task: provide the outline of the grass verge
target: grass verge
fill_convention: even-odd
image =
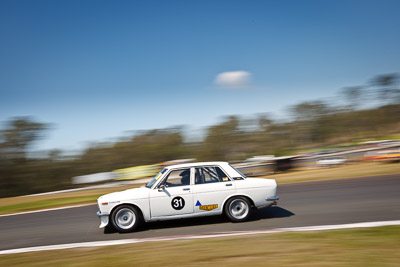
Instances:
[[[4,214],[58,207],[90,203],[95,204],[96,200],[100,195],[112,192],[142,186],[140,185],[125,185],[120,187],[70,192],[56,194],[35,196],[19,197],[6,198],[0,199],[0,214]],[[400,163],[392,163],[392,164],[376,162],[360,162],[362,163],[352,164],[329,168],[322,168],[307,170],[298,170],[286,173],[270,175],[265,177],[276,179],[279,184],[333,179],[359,177],[375,175],[394,174],[400,174]]]
[[[49,208],[53,208],[83,204],[95,204],[98,197],[104,194],[117,191],[122,190],[133,188],[141,186],[142,185],[124,185],[124,186],[109,188],[88,190],[62,193],[45,195],[33,196],[27,196],[6,198],[0,199],[0,214],[7,214],[27,211],[31,211]]]
[[[55,207],[84,204],[87,203],[95,203],[98,196],[96,195],[90,195],[88,196],[78,197],[62,198],[42,200],[39,200],[27,203],[23,203],[11,205],[0,207],[0,214],[10,212],[21,212],[33,210],[37,210]]]
[[[314,181],[335,179],[350,178],[362,177],[378,175],[396,174],[400,174],[400,163],[369,162],[359,162],[361,163],[350,164],[333,167],[323,167],[310,169],[306,169],[306,168],[290,172],[272,175],[267,177],[276,179],[278,184],[299,182]]]
[[[301,233],[290,233],[210,239],[160,242],[152,242],[137,244],[53,251],[37,252],[0,256],[0,260],[4,266],[41,266],[45,264],[52,266],[201,266],[337,266],[400,266],[400,226],[386,226],[373,228]]]

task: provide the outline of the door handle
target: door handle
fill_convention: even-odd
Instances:
[[[183,188],[184,191],[189,191],[191,189],[189,188]]]
[[[225,185],[227,186],[232,186],[232,184],[230,183],[228,184]]]

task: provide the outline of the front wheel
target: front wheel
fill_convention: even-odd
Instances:
[[[227,217],[233,222],[241,222],[245,221],[250,217],[251,213],[251,205],[248,199],[243,197],[235,197],[231,199],[230,199],[225,206],[225,210],[224,211]]]
[[[139,224],[140,220],[140,215],[136,208],[128,205],[122,205],[118,207],[112,212],[111,218],[111,222],[112,224],[118,232],[123,233],[130,232],[137,228]]]

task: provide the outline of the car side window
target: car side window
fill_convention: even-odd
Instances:
[[[167,187],[172,187],[179,186],[190,185],[190,170],[188,167],[187,169],[183,169],[175,170],[171,171],[162,183],[164,185]]]
[[[224,182],[229,181],[229,179],[227,175],[218,167],[199,167],[195,168],[195,184],[202,184],[220,182]]]

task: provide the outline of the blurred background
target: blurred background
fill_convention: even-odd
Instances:
[[[230,161],[250,176],[262,176],[310,168],[323,168],[372,160],[399,164],[400,116],[400,32],[399,1],[98,1],[4,1],[0,1],[0,91],[0,198],[79,187],[83,184],[150,177],[167,164],[195,161]]]

